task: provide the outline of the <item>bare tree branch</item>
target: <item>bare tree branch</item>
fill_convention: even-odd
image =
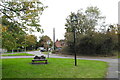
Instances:
[[[0,10],[1,12],[11,20],[12,20],[8,15]]]

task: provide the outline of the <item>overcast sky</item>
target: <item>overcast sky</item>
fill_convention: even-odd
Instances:
[[[100,10],[103,16],[106,16],[106,23],[109,24],[117,24],[118,22],[118,4],[119,0],[42,0],[43,4],[49,7],[44,10],[42,15],[41,16],[40,21],[41,25],[44,30],[44,33],[43,34],[37,33],[33,33],[38,37],[44,35],[48,35],[52,40],[53,38],[53,28],[55,28],[56,32],[56,39],[64,39],[65,27],[66,20],[65,20],[68,15],[72,12],[77,12],[77,10],[81,9],[82,7],[85,11],[86,7],[93,6],[97,6]]]

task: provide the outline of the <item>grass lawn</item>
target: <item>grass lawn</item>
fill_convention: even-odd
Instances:
[[[74,66],[74,59],[70,59],[54,58],[49,58],[48,60],[48,64],[31,64],[31,62],[32,58],[17,58],[15,59],[3,59],[2,62],[2,73],[3,71],[2,76],[4,78],[104,78],[106,76],[107,68],[108,66],[106,62],[99,61],[85,60],[77,60],[78,62],[78,66]]]
[[[120,58],[120,56],[117,57]]]
[[[120,58],[120,52],[118,52],[118,58]]]
[[[120,52],[118,51],[117,51],[112,54],[116,55],[116,58],[120,58]]]
[[[48,54],[50,52],[40,52],[43,54]]]
[[[2,54],[2,56],[35,56],[33,54],[23,53],[17,53],[13,54]]]
[[[0,58],[0,80],[2,77],[2,60]]]

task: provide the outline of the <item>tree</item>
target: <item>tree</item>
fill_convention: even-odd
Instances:
[[[2,23],[2,42],[3,40],[2,44],[3,48],[7,49],[8,50],[19,49],[17,48],[21,49],[26,46],[25,39],[26,38],[25,35],[26,35],[25,30],[28,31],[32,32],[35,31],[41,32],[44,31],[40,28],[39,19],[40,21],[39,17],[40,18],[39,16],[42,14],[43,10],[47,7],[45,6],[38,0],[31,0],[31,2],[22,2],[18,0],[19,1],[12,2],[12,0],[8,0],[10,1],[1,1],[0,6],[0,16],[2,20],[0,23],[1,25]]]
[[[0,44],[2,44],[2,25],[0,23]],[[2,48],[2,45],[0,45],[0,48]]]
[[[114,47],[115,45],[114,50],[117,50],[119,46],[118,44],[119,42],[118,37],[119,39],[118,34],[118,28],[116,24],[110,24],[108,27],[106,34],[110,36],[111,36],[111,37],[113,41],[113,42]]]
[[[6,17],[5,19],[4,17],[1,24],[2,28],[2,47],[8,50],[14,50],[12,49],[17,50],[19,48],[23,46],[24,40],[24,35],[26,34],[21,28],[16,25],[14,25],[14,23],[7,21]]]
[[[6,1],[2,1],[0,4],[0,10],[2,18],[2,19],[5,18],[6,18],[8,22],[11,22],[15,24],[13,25],[16,25],[23,29],[28,31],[28,30],[32,32],[33,31],[37,30],[39,32],[43,30],[40,28],[40,24],[39,23],[40,17],[38,17],[42,14],[43,10],[47,7],[45,6],[38,0],[31,0],[31,2],[24,2],[18,1],[12,2],[12,0],[11,0],[7,2]],[[26,27],[27,26],[29,27]]]
[[[3,39],[2,40],[2,45],[3,43],[2,47],[8,50],[11,50],[16,49],[16,45],[17,46],[15,38],[13,37],[11,33],[7,32],[5,32],[1,35],[5,38]]]
[[[113,55],[112,52],[112,51],[116,49],[115,47],[118,42],[117,36],[116,32],[117,34],[117,29],[115,25],[109,25],[108,29],[106,32],[105,27],[107,28],[104,21],[105,17],[101,16],[100,11],[97,7],[89,7],[84,11],[86,12],[82,12],[80,9],[75,15],[75,13],[71,13],[67,18],[66,21],[67,21],[65,25],[66,26],[65,30],[66,28],[65,38],[67,46],[68,47],[65,47],[67,51],[72,52],[73,52],[74,43],[73,40],[73,31],[75,27],[76,33],[76,47],[75,45],[76,49],[77,47],[76,52],[83,55],[104,55],[106,56]],[[99,30],[97,33],[96,29],[96,26],[100,26],[102,30],[103,31]],[[72,16],[76,16],[77,20],[76,21],[72,21],[74,17]],[[101,21],[100,23],[98,22]]]
[[[95,26],[96,26],[100,23],[98,21],[105,19],[106,18],[100,15],[100,10],[96,7],[88,7],[85,11],[84,13],[82,10],[77,10],[79,11],[75,14],[76,13],[72,13],[67,17],[65,26],[66,26],[65,30],[66,28],[66,32],[72,32],[73,30],[73,24],[74,26],[77,22],[76,29],[76,33],[79,34],[89,34],[89,32],[94,31],[95,31]],[[77,21],[74,23],[72,22],[73,16],[77,15],[75,16],[77,16]]]
[[[25,43],[27,47],[28,50],[33,50],[31,49],[35,48],[35,46],[37,42],[37,37],[33,35],[26,35],[25,38]]]
[[[84,12],[82,9],[77,11],[77,13],[71,13],[66,19],[66,25],[65,23],[66,28],[65,26],[66,31],[65,36],[66,42],[70,50],[71,49],[72,51],[74,43],[73,42],[73,32],[75,26],[76,34],[76,42],[77,40],[76,44],[77,43],[76,45],[79,45],[79,42],[82,38],[83,37],[86,35],[91,35],[95,32],[96,26],[100,24],[99,21],[101,21],[99,20],[104,21],[105,17],[101,16],[99,8],[95,7],[87,7],[87,8]],[[77,20],[73,22],[72,19],[73,21],[74,16],[76,16]]]
[[[77,11],[77,13],[72,13],[66,18],[66,22],[65,27],[66,25],[65,30],[66,28],[65,39],[67,40],[66,43],[71,46],[71,49],[73,49],[73,29],[74,31],[73,26],[75,26],[76,34],[76,40],[79,41],[82,36],[85,35],[92,35],[95,30],[97,25],[103,26],[101,25],[100,25],[99,21],[104,21],[101,23],[105,23],[104,22],[105,17],[101,16],[99,8],[95,7],[87,7],[87,8],[84,12],[82,9]],[[78,17],[77,18],[77,21],[72,22],[74,21],[72,21],[73,17],[74,16]]]
[[[48,47],[52,47],[52,41],[49,36],[45,35],[45,36],[40,37],[40,39],[38,43],[38,47],[43,47],[48,50]],[[50,44],[46,43],[49,41],[50,41]]]

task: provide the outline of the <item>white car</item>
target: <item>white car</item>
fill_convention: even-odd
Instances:
[[[43,47],[39,47],[40,51],[41,52],[45,52],[47,50]]]

